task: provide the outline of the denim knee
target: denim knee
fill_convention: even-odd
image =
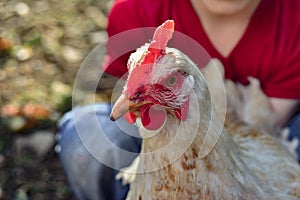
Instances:
[[[298,157],[298,161],[300,162],[300,114],[296,115],[288,124],[289,130],[290,130],[288,139],[291,140],[295,138],[298,139],[299,143],[297,149],[296,149]]]
[[[60,147],[58,154],[72,190],[78,199],[124,199],[128,190],[128,186],[122,186],[120,181],[115,181],[115,176],[120,168],[130,165],[135,156],[132,154],[126,157],[119,154],[116,147],[129,152],[139,153],[141,140],[138,138],[125,134],[123,129],[121,130],[115,122],[110,121],[109,116],[111,109],[111,104],[98,104],[88,106],[76,107],[70,112],[65,114],[58,123],[60,138],[58,142]],[[131,126],[126,128],[133,134],[138,134],[136,127]],[[107,146],[107,141],[112,144]],[[98,159],[97,155],[100,155],[100,159]]]

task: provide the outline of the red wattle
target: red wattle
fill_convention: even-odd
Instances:
[[[141,118],[143,126],[148,130],[156,130],[160,128],[164,123],[167,115],[165,110],[161,107],[158,105],[154,105],[149,108],[144,110],[141,114],[142,114]]]
[[[129,124],[131,124],[135,123],[136,119],[136,116],[131,112],[129,112],[125,114],[124,117],[126,119]]]

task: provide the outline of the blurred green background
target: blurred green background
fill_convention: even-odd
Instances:
[[[56,123],[61,115],[72,108],[72,88],[76,73],[87,54],[101,41],[105,40],[106,36],[105,29],[107,25],[107,15],[114,0],[26,0],[22,1],[12,0],[1,0],[0,5],[0,141],[0,199],[14,199],[18,200],[33,199],[74,199],[68,187],[56,154],[54,150],[55,146],[55,139]],[[98,101],[109,101],[109,90],[104,89],[98,95]]]

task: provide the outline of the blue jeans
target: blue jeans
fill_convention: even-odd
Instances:
[[[111,104],[98,104],[89,106],[77,107],[71,112],[65,114],[58,124],[59,132],[60,137],[56,148],[63,168],[68,180],[70,186],[77,199],[82,200],[115,200],[125,199],[129,186],[123,186],[120,181],[116,181],[115,177],[119,169],[130,165],[133,160],[140,151],[141,141],[138,137],[138,132],[136,126],[128,125],[123,118],[126,128],[133,136],[127,135],[118,127],[116,123],[111,121],[108,117],[111,111]],[[117,151],[118,147],[133,154],[123,154]],[[99,151],[100,155],[96,155]]]
[[[140,151],[141,141],[138,137],[138,132],[135,126],[127,125],[126,132],[130,132],[133,136],[126,135],[116,124],[116,122],[110,121],[109,116],[111,109],[111,104],[98,104],[89,106],[77,107],[71,112],[67,113],[58,123],[61,137],[58,142],[58,153],[63,167],[73,192],[79,200],[87,200],[85,199],[95,200],[99,199],[104,200],[116,200],[125,199],[128,189],[128,185],[123,186],[120,181],[115,181],[115,176],[120,168],[130,165],[137,154],[130,154],[125,156],[118,153],[115,149],[105,145],[108,140],[115,145],[130,152],[138,153]],[[300,114],[289,123],[290,131],[289,139],[296,137],[300,139]],[[95,151],[101,152],[106,158],[98,158]],[[298,157],[300,156],[300,144],[297,149]],[[100,136],[106,136],[99,139],[94,139]]]
[[[299,141],[300,143],[300,114],[296,115],[288,124],[288,126],[290,131],[289,135],[288,140],[292,140],[293,138],[297,138]],[[297,151],[298,159],[299,164],[300,162],[300,144],[299,144],[296,150]]]

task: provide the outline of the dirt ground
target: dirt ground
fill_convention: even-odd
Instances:
[[[0,5],[0,130],[0,199],[13,199],[18,200],[35,199],[75,199],[68,186],[55,151],[55,142],[56,122],[65,112],[71,109],[72,89],[75,76],[80,65],[86,56],[105,36],[105,30],[107,23],[107,15],[112,4],[112,0],[41,0],[37,1],[25,0],[1,0]],[[28,141],[36,134],[40,139],[37,145]],[[44,149],[34,146],[43,144]],[[106,96],[100,94],[104,101]]]

